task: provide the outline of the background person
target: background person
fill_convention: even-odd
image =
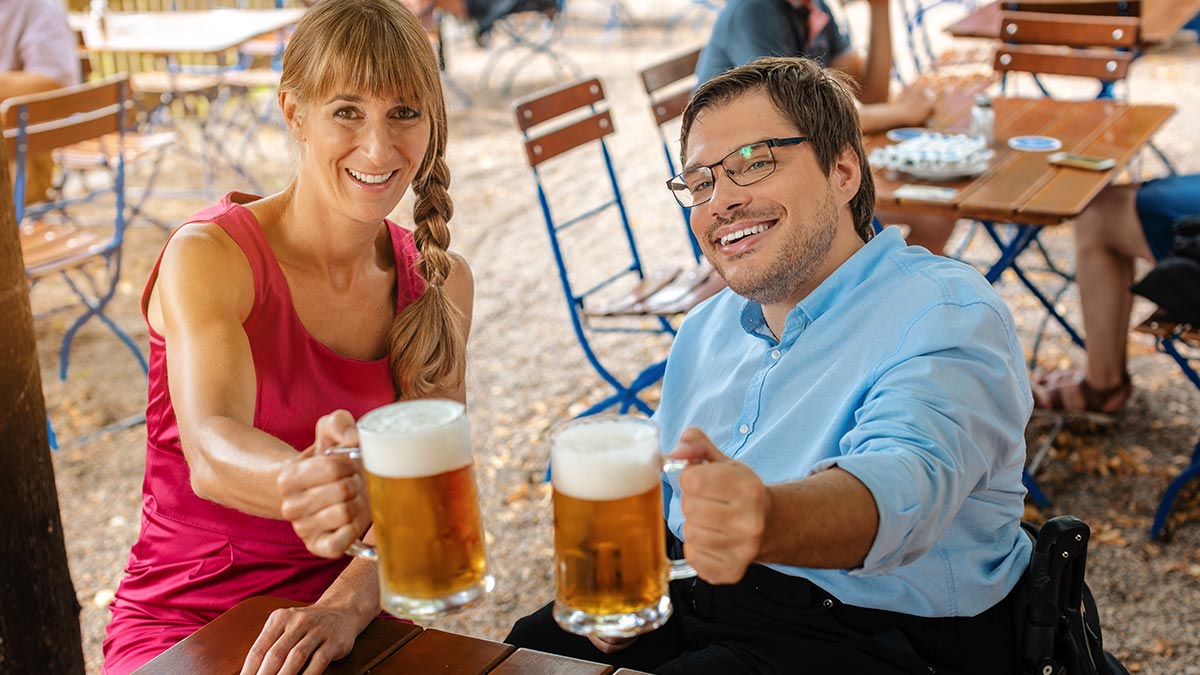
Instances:
[[[551,605],[517,622],[507,640],[515,645],[659,673],[718,674],[795,672],[801,662],[805,673],[1013,673],[1015,647],[1009,596],[1030,560],[1031,544],[1022,531],[1024,431],[1032,406],[1013,319],[1002,299],[973,268],[905,245],[895,228],[872,237],[873,191],[850,84],[844,75],[803,58],[765,58],[719,76],[698,88],[682,117],[681,175],[673,180],[706,256],[730,287],[689,313],[673,343],[657,414],[663,444],[677,458],[704,460],[663,483],[667,526],[700,579],[671,584],[676,613],[664,628],[632,640],[592,640],[566,633],[552,620]]]
[[[1134,281],[1136,260],[1156,261],[1171,253],[1174,222],[1200,214],[1200,173],[1162,178],[1140,185],[1118,185],[1107,187],[1074,223],[1076,278],[1086,339],[1086,361],[1083,368],[1071,368],[1034,375],[1033,389],[1036,409],[1082,416],[1098,424],[1113,423],[1132,395],[1132,384],[1127,367],[1127,345],[1133,298],[1130,287]]]
[[[147,284],[142,305],[151,340],[146,464],[141,531],[116,594],[104,647],[106,674],[127,674],[247,597],[274,595],[314,604],[273,612],[248,655],[243,674],[319,672],[331,661],[350,653],[355,637],[381,611],[374,563],[313,557],[286,520],[276,482],[281,474],[319,472],[334,476],[333,490],[362,489],[361,478],[349,460],[313,455],[346,439],[355,417],[398,398],[445,397],[464,400],[465,342],[471,316],[473,284],[466,262],[447,252],[452,205],[447,190],[450,178],[444,159],[447,127],[438,69],[421,23],[396,0],[342,0],[317,3],[301,20],[284,54],[279,103],[299,156],[296,176],[282,192],[263,198],[234,193],[190,219],[170,238]],[[413,233],[385,220],[411,184],[416,194]]]
[[[68,23],[65,11],[57,0],[1,0],[0,5],[0,100],[17,96],[38,93],[80,83],[79,61],[76,51],[76,39]],[[49,154],[35,154],[28,159],[26,202],[31,203],[44,200],[47,191],[52,187],[54,163]]]

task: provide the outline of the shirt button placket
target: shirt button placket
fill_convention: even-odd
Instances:
[[[739,426],[739,432],[743,435],[747,435],[750,431],[750,426],[744,423]]]

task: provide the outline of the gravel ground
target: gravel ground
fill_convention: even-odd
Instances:
[[[548,489],[540,480],[547,461],[545,429],[606,395],[605,387],[588,366],[571,333],[519,137],[511,119],[510,100],[554,83],[556,75],[545,61],[534,62],[517,76],[510,96],[499,93],[499,84],[516,55],[502,55],[485,83],[489,54],[474,46],[466,32],[452,32],[448,45],[450,82],[470,100],[452,95],[450,160],[457,211],[452,226],[456,248],[470,259],[478,284],[468,386],[481,496],[497,590],[485,606],[435,624],[440,627],[492,639],[502,638],[513,621],[548,600],[551,592],[551,520]],[[1200,502],[1192,489],[1178,505],[1170,543],[1149,542],[1147,532],[1160,494],[1172,475],[1184,466],[1198,433],[1195,414],[1200,396],[1146,338],[1134,336],[1131,366],[1137,388],[1126,416],[1112,429],[1072,428],[1055,438],[1037,478],[1054,503],[1047,512],[1030,517],[1076,514],[1093,527],[1088,580],[1102,607],[1107,646],[1139,673],[1170,675],[1200,672]],[[62,285],[47,281],[32,292],[38,334],[46,401],[62,447],[54,459],[73,580],[83,609],[81,620],[89,672],[99,672],[101,643],[109,602],[138,529],[145,426],[121,426],[145,407],[145,383],[131,357],[105,330],[91,324],[78,335],[68,382],[57,380],[58,344],[73,313],[51,311],[68,297]],[[690,9],[672,26],[668,21],[686,3],[670,0],[639,4],[638,25],[602,32],[607,3],[579,1],[563,36],[564,49],[583,72],[602,77],[618,130],[611,145],[639,245],[660,265],[680,264],[687,258],[679,212],[660,186],[666,170],[636,70],[704,42],[711,18],[702,10]],[[1200,47],[1185,41],[1135,62],[1128,89],[1133,101],[1170,101],[1186,112],[1200,109]],[[146,334],[136,303],[148,271],[166,236],[162,230],[142,224],[129,231],[122,285],[112,305],[114,317],[144,345]],[[271,191],[286,183],[290,158],[281,134],[268,129],[245,148],[255,173]],[[1181,171],[1199,171],[1196,116],[1181,112],[1157,137]],[[622,373],[664,355],[668,344],[651,339],[625,337],[601,343],[600,353]],[[566,199],[556,204],[560,218],[587,203],[597,171],[581,158],[571,162],[571,172],[548,172]],[[1040,309],[1013,279],[1000,283],[1030,347],[1040,323]],[[1052,366],[1080,360],[1081,354],[1053,327],[1040,347],[1039,363]],[[155,196],[150,212],[174,223],[202,206],[204,202]],[[167,176],[172,187],[200,184],[193,160],[173,156]],[[1047,230],[1046,244],[1059,259],[1071,255],[1070,229]],[[613,240],[598,235],[578,242],[583,255],[607,256]],[[850,7],[855,38],[863,37],[861,6]],[[1061,306],[1078,322],[1077,298],[1068,291]],[[219,189],[245,188],[234,177],[218,174]],[[992,255],[985,245],[972,241],[967,258]],[[1045,424],[1030,425],[1031,445],[1045,436]],[[1138,169],[1150,176],[1160,168],[1149,160]],[[1139,303],[1136,319],[1150,311]]]

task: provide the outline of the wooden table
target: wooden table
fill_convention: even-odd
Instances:
[[[998,98],[994,100],[996,142],[991,146],[995,153],[988,170],[976,178],[933,183],[890,172],[874,171],[878,208],[925,213],[937,213],[972,219],[993,220],[1034,225],[1055,225],[1071,219],[1083,211],[1125,163],[1135,155],[1174,112],[1174,106],[1159,104],[1134,104],[1110,100],[1062,101],[1051,99]],[[1024,135],[1045,135],[1060,139],[1064,151],[1116,159],[1116,169],[1099,172],[1055,166],[1046,161],[1047,153],[1013,151],[1006,143],[1009,138]],[[965,133],[969,124],[970,99],[964,96],[950,96],[939,102],[932,127],[948,133]],[[905,183],[930,184],[958,189],[956,195],[947,202],[921,202],[896,198],[895,190]],[[891,143],[881,133],[865,138],[866,151]]]
[[[1141,25],[1139,33],[1139,45],[1144,48],[1163,43],[1176,33],[1192,17],[1200,13],[1200,0],[1140,0],[1140,11]],[[981,6],[947,28],[947,32],[956,37],[999,39],[1002,12],[1017,4],[1020,9],[1038,11],[1038,5],[1063,5],[1095,3],[1095,0],[1021,0],[1015,3],[1008,0],[1002,0]]]
[[[212,101],[220,90],[230,96],[225,86],[224,73],[237,64],[228,61],[236,57],[235,49],[260,35],[280,31],[298,22],[306,11],[305,7],[280,9],[219,9],[198,11],[144,12],[107,12],[100,22],[86,14],[74,13],[68,16],[72,27],[81,32],[86,50],[98,54],[151,55],[166,61],[166,70],[148,73],[134,73],[132,81],[134,89],[154,103],[148,112],[151,119],[160,122],[175,101],[202,95]],[[209,105],[207,115],[196,115],[194,119],[199,136],[199,147],[187,149],[201,165],[201,197],[208,203],[216,197],[213,188],[216,171],[214,165],[223,165],[247,183],[249,191],[261,193],[262,188],[257,179],[219,135],[225,126],[219,118],[223,105]],[[179,65],[180,56],[198,55],[215,61],[215,66],[205,66],[194,72]]]
[[[1040,99],[994,98],[996,142],[991,146],[995,153],[987,170],[978,177],[933,183],[886,170],[874,170],[877,209],[904,213],[935,214],[978,221],[1000,250],[998,256],[983,274],[993,284],[1010,269],[1077,345],[1084,345],[1081,336],[1058,311],[1052,300],[1019,265],[1018,257],[1036,241],[1042,226],[1059,224],[1081,214],[1110,182],[1117,171],[1135,155],[1174,112],[1173,105],[1132,104],[1105,99],[1086,101],[1061,101],[1045,98]],[[1100,172],[1056,166],[1047,162],[1047,153],[1014,151],[1007,146],[1007,139],[1023,135],[1044,135],[1060,139],[1064,151],[1115,159],[1115,168]],[[943,132],[958,133],[966,131],[971,103],[967,96],[947,96],[939,102],[933,127]],[[895,193],[902,184],[932,184],[957,190],[946,201],[922,201],[898,198]],[[882,134],[865,138],[865,151],[890,143]]]
[[[378,617],[360,634],[350,655],[332,664],[325,672],[331,675],[426,675],[433,672],[442,675],[644,675],[638,671],[619,669],[603,664],[571,659],[494,642],[386,619]],[[137,670],[136,675],[236,675],[271,611],[279,608],[302,606],[302,603],[271,597],[258,597],[244,601]]]
[[[69,18],[72,27],[82,32],[85,46],[88,50],[115,52],[132,52],[165,55],[188,53],[217,54],[233,49],[259,35],[283,29],[298,22],[306,10],[301,8],[255,10],[243,9],[221,9],[194,11],[132,13],[111,12],[104,14],[103,28],[87,14],[72,13]]]

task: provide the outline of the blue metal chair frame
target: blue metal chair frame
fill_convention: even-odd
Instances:
[[[586,106],[592,116],[577,124],[592,123],[599,130],[592,139],[573,144],[572,148],[595,143],[599,148],[613,196],[606,201],[562,222],[556,222],[551,209],[550,200],[539,168],[541,161],[530,162],[540,205],[576,337],[590,365],[616,392],[585,410],[578,417],[589,416],[617,405],[622,414],[633,408],[649,416],[654,410],[638,396],[641,391],[659,381],[665,371],[666,359],[647,366],[626,385],[602,364],[589,341],[589,332],[653,333],[675,335],[675,329],[665,317],[656,316],[656,328],[597,327],[590,324],[584,305],[588,298],[619,280],[635,276],[639,279],[646,278],[626,211],[610,153],[602,137],[613,131],[608,112],[597,107],[604,95],[598,80],[592,79],[567,85],[517,102],[514,106],[527,148],[534,148],[530,153],[531,160],[538,151],[537,142],[571,127],[564,127],[540,134],[530,133],[529,129]],[[574,288],[559,234],[576,225],[594,218],[614,208],[630,254],[629,262],[612,275],[581,292]],[[527,125],[522,122],[522,115],[538,102],[569,91],[588,89],[590,102],[561,105],[558,109]]]
[[[1198,442],[1192,452],[1189,464],[1182,472],[1171,481],[1162,496],[1151,527],[1151,539],[1161,539],[1165,532],[1166,522],[1175,499],[1180,489],[1187,483],[1200,476],[1200,442]],[[1180,367],[1187,379],[1200,390],[1200,375],[1192,364],[1200,359],[1182,354],[1176,345],[1176,341],[1181,341],[1184,326],[1176,326],[1172,334],[1156,338],[1158,349],[1172,358]]]
[[[901,18],[905,26],[906,40],[912,60],[914,71],[918,76],[923,75],[926,69],[936,70],[937,56],[934,52],[925,21],[925,17],[928,12],[942,5],[953,5],[964,6],[969,12],[977,6],[976,0],[901,0],[900,4]],[[894,65],[893,66],[893,78],[904,83]],[[922,66],[922,51],[925,59],[926,67]],[[910,1],[916,6],[910,7]],[[918,33],[920,41],[918,46]]]
[[[545,56],[556,73],[561,69],[568,77],[577,78],[582,77],[582,70],[569,56],[553,48],[551,44],[559,31],[558,18],[562,13],[565,0],[560,0],[553,15],[547,15],[541,12],[520,12],[503,17],[495,22],[493,29],[503,31],[509,38],[509,43],[494,49],[486,62],[480,77],[480,85],[485,87],[490,80],[493,71],[504,54],[523,48],[527,53],[512,64],[502,80],[501,93],[508,95],[511,91],[513,82],[518,72],[540,55]],[[517,20],[517,14],[537,14],[541,16],[538,36],[532,37],[513,23]]]
[[[87,310],[68,327],[61,342],[59,378],[65,380],[68,372],[70,347],[78,330],[94,316],[110,329],[132,352],[143,372],[148,372],[147,362],[133,339],[105,313],[105,308],[116,292],[121,269],[121,253],[125,228],[124,139],[126,120],[125,112],[129,103],[128,83],[124,74],[108,81],[119,80],[119,92],[118,136],[120,144],[112,187],[99,189],[76,197],[62,198],[55,201],[36,204],[27,209],[24,205],[30,133],[37,133],[40,120],[30,120],[29,105],[18,101],[15,105],[17,120],[15,131],[15,162],[14,199],[18,225],[25,220],[73,205],[88,202],[112,191],[115,199],[114,228],[113,235],[100,249],[93,251],[91,257],[101,256],[105,263],[106,288],[88,273],[80,273],[81,280],[77,280],[70,274],[76,267],[69,267],[57,272]],[[90,288],[84,289],[81,282],[85,282]],[[33,270],[27,269],[27,276]]]

